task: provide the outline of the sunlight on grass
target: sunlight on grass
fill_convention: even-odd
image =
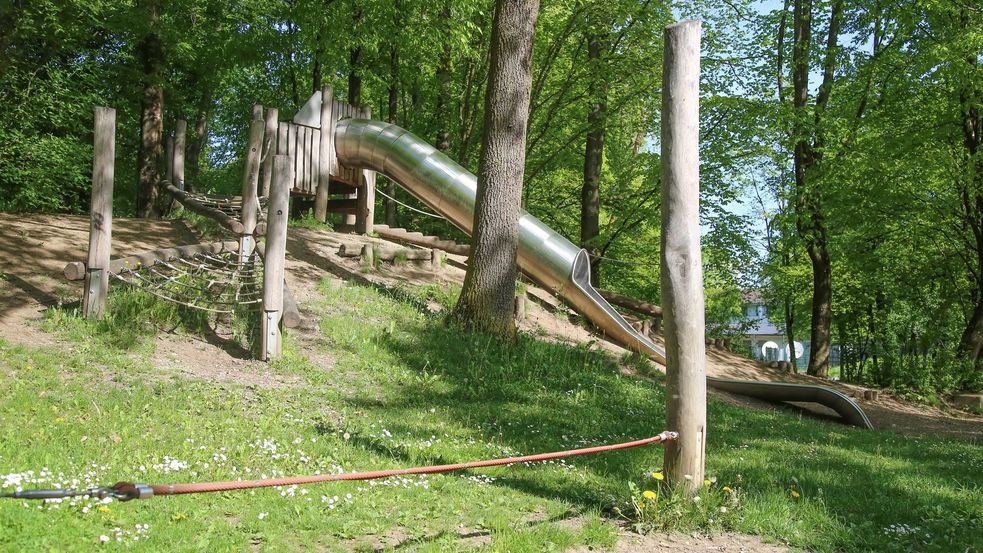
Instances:
[[[664,429],[664,391],[651,383],[623,375],[618,359],[590,349],[549,343],[525,335],[512,345],[478,334],[462,334],[420,304],[452,296],[441,290],[382,290],[350,285],[335,288],[323,284],[316,309],[321,333],[314,347],[333,358],[330,368],[312,363],[288,334],[285,358],[269,365],[269,371],[301,379],[295,386],[268,389],[154,376],[147,337],[172,324],[193,335],[197,322],[141,299],[114,295],[117,318],[93,324],[70,312],[53,312],[45,326],[71,347],[31,349],[0,345],[0,488],[61,485],[86,486],[133,480],[160,483],[356,471],[451,462],[576,448],[647,437]],[[708,473],[715,477],[697,501],[668,493],[652,475],[662,466],[661,446],[539,464],[461,473],[102,504],[87,499],[44,504],[0,501],[0,550],[90,548],[105,541],[151,550],[178,548],[358,551],[399,546],[411,550],[540,551],[586,545],[601,549],[616,542],[616,521],[643,530],[672,528],[712,533],[728,530],[762,534],[770,540],[816,550],[965,551],[983,534],[983,454],[979,444],[865,431],[773,413],[744,410],[713,401],[709,402]],[[558,525],[554,521],[574,518],[578,524]],[[106,379],[107,372],[128,378]]]

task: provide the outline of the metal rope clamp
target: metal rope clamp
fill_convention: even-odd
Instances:
[[[123,482],[121,481],[110,487],[105,487],[82,489],[45,489],[25,490],[6,493],[0,493],[0,497],[5,497],[19,499],[43,500],[52,499],[62,499],[72,497],[89,497],[97,499],[111,498],[123,502],[135,499],[148,499],[154,496],[153,488],[147,484]]]

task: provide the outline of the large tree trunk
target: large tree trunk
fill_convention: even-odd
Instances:
[[[137,56],[140,61],[143,73],[142,78],[143,89],[141,107],[141,140],[138,157],[138,181],[136,201],[136,216],[145,218],[158,216],[161,212],[157,204],[161,177],[160,173],[163,139],[163,93],[160,74],[162,69],[164,53],[159,31],[160,5],[159,0],[146,0],[143,4],[149,24],[147,33],[142,39],[137,48]]]
[[[471,255],[460,298],[451,316],[466,326],[499,335],[511,337],[515,334],[514,304],[515,284],[518,270],[516,260],[519,213],[525,161],[525,147],[531,85],[532,49],[539,0],[497,0],[491,40],[491,60],[486,98],[482,152],[480,157]]]
[[[603,46],[606,42],[605,32],[597,31],[588,36],[588,64],[591,75],[590,80],[590,103],[587,120],[587,130],[581,201],[580,236],[581,247],[586,248],[591,256],[590,282],[596,287],[600,287],[600,248],[596,241],[599,234],[600,187],[605,131],[605,118],[607,89],[605,81],[605,69],[601,54]]]
[[[814,376],[826,377],[828,373],[831,341],[832,312],[831,307],[832,294],[831,275],[831,265],[825,241],[817,238],[806,246],[812,263],[813,273],[813,289],[811,341],[811,347],[807,373]]]
[[[976,284],[974,309],[960,340],[959,351],[978,367],[983,353],[983,154],[979,151],[983,140],[983,118],[981,114],[983,99],[983,93],[980,89],[979,82],[970,80],[960,93],[963,136],[967,166],[964,180],[963,205],[964,215],[974,235],[976,251],[977,268],[973,280]],[[976,58],[969,57],[965,60],[971,67],[970,76],[979,72],[975,70],[978,65]],[[963,13],[962,18],[969,18]]]

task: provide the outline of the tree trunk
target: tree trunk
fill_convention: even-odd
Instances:
[[[831,275],[831,265],[825,241],[816,240],[806,245],[812,263],[813,273],[813,294],[812,309],[811,348],[807,373],[814,376],[824,377],[828,376],[832,318],[831,303],[832,296]]]
[[[397,42],[395,40],[390,46],[390,81],[388,89],[388,121],[395,124],[397,120],[399,89],[399,59]],[[386,187],[385,192],[388,197],[385,198],[385,219],[386,225],[392,228],[397,227],[396,210],[396,204],[394,200],[396,192],[396,186],[394,181],[390,178],[386,178]],[[397,1],[396,5],[398,9],[399,4]]]
[[[827,239],[827,232],[822,214],[820,193],[814,181],[817,167],[821,158],[822,137],[820,130],[822,115],[831,92],[835,66],[834,55],[838,33],[838,22],[842,1],[833,2],[823,77],[819,90],[813,115],[816,127],[810,129],[806,112],[809,96],[810,57],[813,13],[812,0],[795,0],[793,19],[793,105],[795,109],[792,134],[795,138],[794,151],[794,163],[796,226],[809,254],[813,271],[813,292],[809,364],[807,372],[811,375],[826,376],[828,372],[832,317],[831,302],[832,297],[831,268]]]
[[[966,159],[967,165],[963,196],[964,215],[974,233],[977,264],[976,274],[973,280],[976,284],[974,309],[960,340],[959,351],[975,365],[979,368],[983,349],[983,191],[983,154],[979,151],[983,140],[983,118],[981,112],[983,101],[983,92],[979,88],[979,82],[970,80],[960,94],[961,114],[963,133],[963,143],[966,150]],[[972,56],[964,59],[971,67],[970,75],[977,74],[978,60]],[[964,24],[968,17],[964,12],[961,16]]]
[[[201,155],[207,142],[208,130],[208,120],[212,102],[212,85],[206,85],[202,91],[195,118],[193,139],[189,142],[186,156],[188,177],[185,190],[190,191],[200,190]]]
[[[793,333],[794,315],[794,309],[790,298],[786,296],[784,300],[784,319],[786,338],[789,349],[789,360],[792,365],[793,372],[797,372],[797,365],[795,349],[795,342]]]
[[[141,107],[141,140],[138,157],[138,181],[136,203],[136,216],[145,218],[158,216],[160,212],[158,204],[163,134],[163,92],[160,80],[164,54],[158,27],[160,15],[160,0],[147,0],[142,3],[148,18],[148,31],[137,47],[137,56],[140,61],[143,73],[142,78],[143,89]]]
[[[437,133],[436,146],[439,151],[448,152],[450,148],[450,135],[448,110],[451,91],[451,47],[449,41],[445,41],[439,58],[436,76],[437,84],[436,112],[437,120]],[[451,11],[449,3],[445,3],[440,14],[440,23],[444,27],[445,33],[449,33],[451,18]]]
[[[513,312],[517,266],[516,260],[519,213],[525,161],[525,147],[531,85],[532,49],[539,4],[539,0],[497,0],[491,40],[491,60],[485,106],[482,153],[480,157],[471,255],[460,298],[452,313],[452,318],[466,326],[510,338],[516,333]]]
[[[361,97],[362,79],[361,75],[363,60],[363,52],[360,45],[350,48],[348,84],[348,104],[358,109],[361,102]],[[363,15],[362,9],[356,6],[353,17],[353,27],[355,34],[360,31]]]
[[[588,49],[588,63],[590,74],[590,103],[587,120],[587,130],[581,201],[580,236],[581,247],[586,248],[591,256],[590,263],[591,267],[590,276],[591,283],[596,287],[600,287],[600,249],[596,241],[599,234],[600,184],[602,166],[605,131],[605,116],[607,89],[605,81],[605,69],[601,53],[606,40],[603,32],[593,33],[587,37]]]

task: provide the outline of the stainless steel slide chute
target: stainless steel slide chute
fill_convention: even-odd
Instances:
[[[477,184],[476,177],[440,151],[411,133],[393,124],[368,119],[342,119],[336,125],[335,146],[339,162],[347,166],[374,170],[395,180],[407,191],[467,234],[471,235]],[[518,263],[523,272],[561,297],[613,340],[632,350],[645,354],[664,364],[666,360],[664,350],[630,326],[590,283],[590,265],[587,251],[575,245],[527,212],[521,211],[519,225]],[[741,387],[737,393],[779,401],[816,401],[834,409],[849,422],[864,421],[871,427],[862,410],[845,395],[825,387],[748,381],[739,387],[734,382],[708,377],[708,385],[724,389]],[[810,388],[811,400],[794,399],[804,393],[802,388]]]

